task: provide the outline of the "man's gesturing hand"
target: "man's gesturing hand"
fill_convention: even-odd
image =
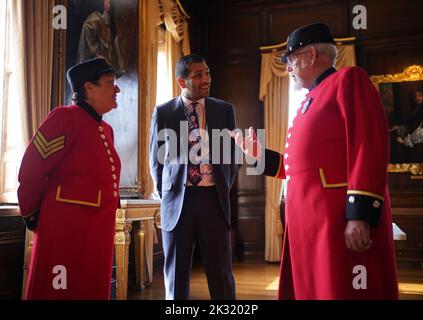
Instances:
[[[364,221],[356,220],[349,220],[346,227],[344,235],[345,235],[345,239],[346,247],[350,250],[356,252],[363,252],[368,250],[372,246],[372,241],[370,237],[370,227],[368,223]]]
[[[241,132],[237,132],[236,135],[233,131],[229,131],[230,137],[234,138],[235,142],[242,150],[246,155],[257,160],[261,158],[262,152],[262,147],[259,141],[258,140],[253,128],[254,127],[250,127],[249,130],[249,135],[244,138],[242,138]]]

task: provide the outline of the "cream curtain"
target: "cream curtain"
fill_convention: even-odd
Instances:
[[[16,202],[17,172],[24,149],[26,143],[28,139],[27,134],[26,107],[27,103],[26,80],[26,63],[24,49],[25,25],[25,0],[8,1],[1,2],[2,22],[3,33],[1,37],[3,50],[0,53],[1,64],[0,87],[1,98],[0,107],[0,135],[0,201],[11,202]]]
[[[5,107],[3,107],[7,105],[7,95],[5,94],[7,91],[7,68],[6,70],[7,62],[7,57],[8,57],[6,49],[7,47],[7,1],[0,1],[0,21],[6,22],[6,23],[0,23],[0,150],[4,150],[5,143],[4,138],[6,130],[5,127],[6,124],[5,119]],[[3,171],[1,168],[3,168],[3,156],[0,154],[0,181],[4,181]],[[3,192],[1,182],[0,192]]]
[[[26,143],[32,137],[41,123],[50,111],[51,101],[51,90],[53,59],[53,37],[54,29],[51,24],[53,20],[53,8],[55,4],[55,0],[47,0],[43,1],[33,0],[12,1],[20,7],[22,23],[22,46],[20,50],[22,53],[22,65],[27,67],[23,69],[22,93],[23,105],[26,109],[22,113],[22,121],[27,122],[26,130]],[[24,295],[27,280],[27,276],[29,268],[30,252],[32,245],[33,233],[27,229],[26,233],[24,261],[24,267],[22,291],[22,299]]]
[[[154,187],[151,179],[149,167],[149,153],[148,149],[149,143],[149,134],[151,118],[156,101],[157,79],[157,66],[158,44],[158,27],[161,23],[159,5],[158,1],[145,1],[141,18],[144,23],[140,28],[145,31],[140,37],[141,46],[147,48],[145,57],[142,52],[139,59],[140,66],[146,70],[145,74],[145,79],[139,79],[142,88],[141,95],[145,95],[145,106],[140,111],[140,131],[139,139],[140,153],[141,181],[143,188],[143,197],[148,199],[154,191]]]
[[[27,68],[26,73],[27,110],[28,128],[29,138],[33,135],[50,110],[51,102],[51,86],[53,59],[53,38],[54,28],[52,28],[54,0],[47,0],[43,1],[33,0],[25,0],[25,50],[26,64]]]
[[[356,64],[355,50],[355,46],[352,42],[352,44],[345,44],[340,40],[338,40],[337,43],[338,57],[337,55],[336,67],[337,69],[348,66],[355,66]]]
[[[165,41],[166,58],[168,67],[168,81],[171,81],[173,86],[173,97],[180,95],[180,89],[176,81],[175,72],[175,63],[184,55],[188,55],[190,52],[188,25],[187,19],[189,18],[183,10],[178,0],[159,0],[161,13],[166,28]]]
[[[25,10],[26,0],[17,0],[8,2],[11,7],[11,16],[14,17],[11,21],[11,28],[14,39],[14,41],[8,41],[11,48],[9,52],[11,55],[9,60],[13,59],[14,63],[13,64],[14,70],[12,71],[14,75],[14,85],[19,93],[19,95],[14,102],[18,104],[16,106],[23,115],[27,114],[25,108],[28,102],[28,93],[26,87],[27,73],[25,51],[25,38],[26,34],[25,25],[25,18],[26,14]],[[25,134],[28,130],[28,125],[26,117],[20,117],[21,125]]]
[[[140,43],[148,49],[146,56],[140,55],[140,65],[146,69],[145,75],[146,79],[140,79],[142,90],[142,94],[146,95],[146,100],[145,107],[141,110],[139,143],[140,147],[141,176],[143,188],[143,194],[144,198],[149,198],[154,191],[154,187],[150,176],[149,165],[149,154],[148,150],[149,142],[149,132],[152,114],[156,101],[157,79],[158,32],[158,27],[161,23],[160,13],[158,1],[146,1],[142,11],[142,19],[144,23],[145,33],[141,35],[141,39]],[[147,220],[143,223],[144,227],[144,243],[147,271],[146,276],[149,283],[153,281],[153,260],[150,258],[153,257],[153,244],[157,242],[157,236],[153,221]]]
[[[260,87],[260,100],[263,101],[265,110],[264,115],[266,132],[265,136],[267,148],[284,152],[281,148],[284,144],[288,124],[289,96],[289,76],[280,60],[280,52],[276,51],[262,54],[261,76]],[[265,260],[271,262],[280,261],[282,240],[282,224],[280,218],[280,211],[279,207],[281,184],[281,180],[268,177],[265,177],[265,184]]]
[[[175,80],[174,67],[178,59],[184,54],[189,54],[189,42],[187,15],[181,12],[183,10],[178,1],[174,0],[156,0],[154,1],[146,1],[144,12],[141,19],[146,22],[146,35],[141,40],[148,49],[147,55],[144,61],[139,61],[147,70],[146,80],[140,79],[145,84],[143,92],[146,96],[146,108],[142,110],[141,119],[140,142],[141,156],[141,171],[143,190],[143,196],[148,199],[154,191],[154,187],[150,175],[148,164],[149,151],[148,153],[150,123],[153,110],[156,103],[156,92],[161,89],[157,87],[157,70],[159,43],[159,27],[164,23],[166,28],[165,35],[166,65],[167,63],[167,81],[172,84],[172,90],[173,96],[179,95],[179,88]]]
[[[145,32],[140,36],[140,43],[148,49],[146,56],[140,55],[140,65],[144,67],[146,71],[145,75],[146,79],[140,79],[142,86],[142,92],[146,97],[146,102],[145,107],[141,111],[140,132],[139,141],[140,139],[141,169],[141,173],[144,198],[149,198],[154,191],[154,187],[151,179],[148,165],[149,161],[149,154],[148,150],[149,142],[149,132],[153,110],[156,104],[157,80],[157,70],[159,39],[159,26],[164,22],[166,27],[166,53],[168,66],[172,66],[169,70],[169,81],[175,83],[174,70],[174,66],[176,62],[180,57],[182,53],[189,52],[189,44],[188,27],[184,17],[180,12],[177,3],[173,0],[156,0],[154,1],[145,1],[142,10],[142,28],[145,28]],[[147,276],[150,283],[153,279],[153,262],[150,258],[152,254],[153,243],[157,242],[157,237],[154,226],[152,221],[148,221],[144,223],[144,229],[155,232],[144,232],[148,236],[144,238],[147,261]],[[178,95],[179,91],[174,87],[172,91]]]
[[[178,60],[183,56],[181,51],[180,44],[174,40],[172,35],[170,31],[165,31],[165,48],[167,67],[168,65],[167,72],[167,80],[172,83],[172,97],[179,96],[181,91],[179,86],[176,80],[175,69],[175,65]]]
[[[284,50],[285,43],[269,52],[262,53],[262,60],[259,98],[263,102],[264,108],[266,135],[266,147],[281,152],[283,152],[287,129],[288,121],[289,99],[289,76],[285,69],[285,65],[280,62],[280,57]],[[266,193],[265,200],[265,260],[271,262],[281,261],[281,254],[283,228],[280,217],[281,180],[272,178],[266,177],[265,182]],[[346,43],[353,41],[354,38],[346,39],[335,39],[338,51],[338,56],[336,64],[337,69],[346,66],[352,66],[356,65],[355,54],[355,47],[353,43]]]

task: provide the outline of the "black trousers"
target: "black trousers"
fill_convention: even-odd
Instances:
[[[232,270],[231,234],[218,201],[216,187],[186,187],[183,206],[180,218],[174,230],[170,231],[162,231],[164,253],[165,257],[164,272],[166,292],[166,299],[184,300],[189,299],[189,286],[193,252],[196,241],[198,242],[207,279],[211,299],[215,300],[230,299],[235,299],[235,283]]]

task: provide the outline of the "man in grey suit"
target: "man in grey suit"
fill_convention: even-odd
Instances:
[[[161,199],[161,218],[163,249],[165,257],[164,268],[166,299],[189,299],[189,286],[194,244],[198,243],[206,273],[211,299],[235,299],[235,284],[232,270],[231,235],[231,221],[229,192],[235,179],[237,169],[234,144],[227,131],[235,128],[234,107],[227,102],[209,97],[211,79],[209,69],[204,58],[198,55],[192,54],[183,57],[176,63],[176,77],[182,91],[180,96],[156,107],[153,114],[150,132],[150,171]]]

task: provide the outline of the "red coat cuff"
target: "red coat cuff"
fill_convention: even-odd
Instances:
[[[284,174],[283,161],[283,155],[278,152],[272,150],[266,149],[265,148],[265,153],[264,151],[263,158],[259,161],[264,161],[264,170],[263,175],[274,177],[282,179],[286,175]]]
[[[346,198],[346,209],[345,218],[348,220],[362,220],[368,222],[371,226],[376,227],[379,223],[382,208],[384,200],[382,196],[368,192],[364,191],[354,190],[348,190]]]
[[[25,215],[22,215],[24,222],[27,228],[32,231],[36,229],[38,223],[39,213],[39,209],[37,208],[30,213]]]

